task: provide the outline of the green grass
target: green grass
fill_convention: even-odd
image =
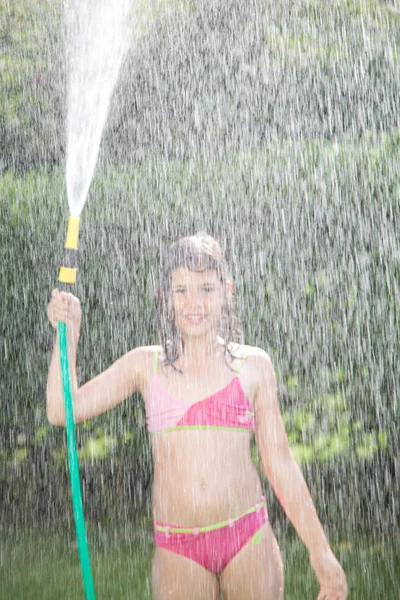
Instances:
[[[57,599],[72,600],[84,598],[76,545],[72,531],[27,531],[16,533],[5,530],[0,533],[0,597],[4,600],[52,600]],[[136,532],[133,525],[127,526],[120,524],[114,528],[108,528],[106,533],[89,529],[89,539],[97,599],[130,599],[151,600],[151,578],[152,533],[147,529]],[[343,541],[333,547],[347,574],[351,600],[396,600],[400,585],[400,575],[395,566],[400,563],[400,538],[380,540],[361,536],[356,539]],[[306,550],[298,540],[280,539],[285,568],[285,600],[298,600],[316,598],[318,587],[308,562]]]
[[[3,534],[0,544],[0,599],[5,600],[53,600],[57,599],[70,600],[84,598],[77,547],[73,531],[30,531],[21,533]],[[141,539],[130,531],[122,531],[115,536],[91,531],[89,525],[89,547],[97,599],[151,599],[150,578],[152,547],[151,532]]]

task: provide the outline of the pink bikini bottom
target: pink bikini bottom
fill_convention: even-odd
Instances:
[[[264,496],[259,503],[242,515],[234,519],[204,527],[194,528],[186,528],[154,522],[154,533],[155,545],[184,556],[199,563],[208,570],[216,574],[221,572],[229,562],[252,537],[253,543],[261,543],[261,528],[269,520]]]

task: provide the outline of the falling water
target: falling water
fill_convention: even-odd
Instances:
[[[66,21],[67,39],[66,58],[68,72],[67,153],[66,173],[68,201],[71,215],[79,217],[86,199],[98,155],[102,133],[109,109],[111,96],[117,80],[119,71],[129,45],[129,16],[131,0],[88,0],[84,2],[77,0],[68,0],[66,4]]]
[[[62,21],[67,32],[68,116],[68,192],[72,215],[80,213],[90,185],[94,197],[89,207],[77,288],[83,311],[78,363],[80,382],[88,381],[132,348],[158,342],[153,298],[162,247],[184,235],[205,229],[223,243],[235,283],[238,314],[242,317],[246,342],[268,351],[276,369],[279,402],[291,447],[305,474],[321,520],[348,575],[352,600],[394,599],[399,596],[400,518],[399,356],[400,338],[399,164],[400,16],[397,2],[355,0],[274,2],[270,0],[133,0],[128,23],[126,0],[3,1],[0,70],[0,125],[0,278],[4,284],[0,315],[0,597],[49,600],[60,596],[79,599],[82,585],[75,543],[63,432],[47,423],[45,386],[54,339],[44,306],[54,280],[65,231],[58,200],[64,193],[65,118],[64,44],[59,43]],[[151,510],[152,457],[142,398],[134,396],[105,415],[78,427],[79,458],[90,549],[98,598],[151,598],[152,517]],[[317,598],[317,584],[302,546],[296,541],[278,502],[266,484],[270,522],[285,557],[285,599]],[[252,445],[254,464],[263,477],[261,460]],[[90,183],[101,138],[95,181]],[[126,62],[123,58],[130,39],[134,39]]]

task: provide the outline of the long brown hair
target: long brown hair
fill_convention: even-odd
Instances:
[[[168,247],[162,258],[161,271],[161,280],[156,299],[158,325],[166,363],[176,369],[174,363],[183,352],[184,344],[175,323],[172,300],[172,274],[177,268],[184,267],[195,272],[201,272],[207,270],[215,270],[224,290],[229,279],[227,265],[221,247],[215,239],[203,232],[199,232],[195,235],[183,238]],[[225,300],[222,311],[219,334],[224,342],[225,354],[233,358],[232,344],[242,344],[243,336],[239,321],[234,312],[234,295],[232,289],[232,294],[228,296],[225,292]]]

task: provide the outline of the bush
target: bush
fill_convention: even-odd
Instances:
[[[381,2],[297,2],[291,3],[257,0],[249,6],[239,0],[230,0],[217,7],[212,3],[183,3],[171,0],[148,14],[136,14],[133,22],[131,51],[116,90],[102,149],[102,164],[135,165],[140,161],[157,155],[169,159],[197,159],[201,156],[217,159],[238,151],[249,151],[270,141],[357,138],[368,130],[377,133],[398,127],[398,91],[400,83],[397,43],[398,15]],[[62,2],[15,0],[1,11],[5,26],[1,38],[3,54],[0,117],[2,169],[24,174],[34,168],[50,168],[63,165],[65,158],[65,87]]]
[[[237,286],[239,311],[248,341],[269,351],[278,372],[279,394],[291,441],[296,446],[321,510],[338,506],[343,519],[352,514],[350,527],[369,523],[371,509],[366,499],[374,497],[381,510],[378,528],[396,526],[396,515],[399,439],[395,424],[398,398],[399,296],[399,261],[396,230],[399,217],[398,173],[399,136],[395,134],[378,138],[366,136],[356,144],[309,143],[267,146],[263,151],[233,154],[226,161],[146,162],[131,171],[111,169],[97,173],[82,218],[80,245],[80,268],[76,292],[83,305],[83,326],[78,358],[80,382],[89,379],[131,347],[157,342],[152,295],[157,282],[161,247],[178,237],[204,229],[222,241]],[[47,425],[45,415],[45,383],[53,336],[45,314],[46,303],[56,279],[65,234],[66,206],[62,174],[33,172],[21,179],[8,174],[0,180],[2,279],[8,285],[1,317],[3,335],[1,370],[1,453],[8,466],[7,483],[11,494],[14,472],[47,472],[64,468],[63,432]],[[116,506],[114,485],[123,486],[127,460],[135,477],[119,498],[134,494],[136,506],[148,498],[151,467],[149,440],[145,432],[143,406],[135,397],[109,414],[79,427],[79,443],[86,476],[95,477],[94,489],[99,489],[102,472],[113,501],[108,506],[105,492],[100,507],[93,491],[93,503],[103,515]],[[36,483],[32,478],[25,490]]]

